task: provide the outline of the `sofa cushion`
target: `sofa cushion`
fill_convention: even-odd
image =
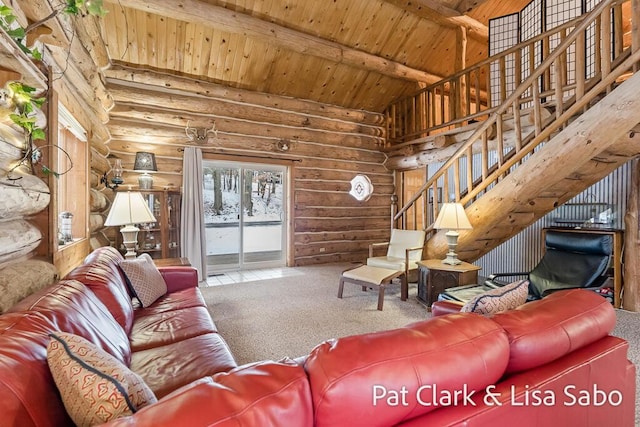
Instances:
[[[117,267],[117,264],[112,264],[108,260],[100,259],[103,257],[95,256],[93,258],[98,260],[88,264],[79,265],[64,278],[72,280],[77,280],[89,287],[111,312],[116,320],[128,334],[131,330],[133,322],[133,305],[122,274]]]
[[[146,405],[158,401],[140,377],[114,358],[82,337],[62,332],[51,334],[51,339],[47,348],[47,361],[67,412],[77,426],[90,426],[111,420],[121,415],[130,415]]]
[[[224,339],[218,333],[209,333],[167,345],[134,352],[132,356],[131,369],[140,375],[159,399],[180,387],[197,379],[220,372],[225,372],[238,367]]]
[[[124,260],[120,263],[120,268],[124,271],[142,306],[147,307],[151,305],[158,299],[167,293],[167,285],[155,264],[148,254],[143,254],[136,258]]]
[[[543,299],[527,303],[514,310],[495,314],[491,319],[503,328],[508,335],[510,348],[507,372],[511,373],[527,370],[550,362],[606,336],[613,330],[616,322],[615,310],[607,300],[592,291],[581,289],[558,291]]]
[[[528,295],[528,291],[529,281],[525,279],[513,282],[502,287],[490,290],[476,296],[463,305],[460,312],[472,312],[487,315],[513,309],[525,303]]]
[[[168,293],[159,298],[156,302],[149,307],[140,308],[136,308],[134,312],[136,319],[149,315],[154,315],[160,313],[194,307],[207,307],[201,292],[199,288],[191,287],[179,291]]]
[[[301,366],[291,361],[274,362],[265,361],[239,367],[229,372],[199,379],[177,390],[164,398],[156,404],[144,408],[133,417],[124,417],[111,422],[107,426],[145,425],[150,426],[158,424],[159,419],[165,426],[274,426],[281,425],[301,427],[311,427],[313,422],[312,403],[306,374]]]
[[[48,332],[62,331],[81,336],[98,346],[126,365],[130,364],[131,350],[128,336],[106,307],[89,288],[82,283],[74,280],[64,280],[31,295],[13,307],[11,312],[30,311],[36,311],[51,321],[55,326],[54,330]]]
[[[450,401],[432,399],[432,392],[436,394],[448,393],[453,397],[455,390],[471,392],[483,389],[502,377],[509,358],[508,341],[504,330],[487,318],[473,313],[461,313],[431,319],[398,329],[336,339],[324,342],[312,350],[305,363],[309,378],[314,405],[314,425],[319,426],[354,425],[389,426],[434,410],[441,406],[462,404],[460,394]],[[398,403],[403,394],[407,405]]]
[[[205,307],[192,307],[179,310],[175,310],[150,314],[136,318],[130,337],[132,351],[138,351],[150,348],[158,347],[180,341],[203,334],[217,332],[209,314]]]

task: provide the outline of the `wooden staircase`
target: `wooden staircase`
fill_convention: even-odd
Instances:
[[[439,159],[437,153],[450,153],[443,165],[397,213],[392,209],[392,227],[412,229],[424,228],[430,235],[425,247],[425,258],[443,258],[447,250],[445,231],[433,231],[433,222],[438,213],[438,195],[443,192],[464,205],[474,229],[460,232],[457,251],[461,259],[474,261],[640,153],[640,136],[635,134],[640,128],[640,73],[635,73],[640,63],[639,35],[634,30],[630,47],[624,48],[622,22],[633,21],[633,28],[640,22],[634,2],[603,0],[587,14],[519,45],[391,105],[388,109],[388,167],[399,170],[413,168]],[[479,79],[500,76],[498,90],[486,90],[491,85],[479,85]],[[506,66],[511,60],[515,65],[513,91],[509,93]],[[596,46],[595,53],[589,57],[585,47],[588,40]],[[537,50],[544,52],[537,67],[534,54]],[[575,67],[568,67],[568,58],[575,58]],[[492,101],[492,93],[498,93],[500,102]]]

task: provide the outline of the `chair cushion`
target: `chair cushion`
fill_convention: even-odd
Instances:
[[[405,250],[412,248],[420,248],[424,246],[425,232],[421,230],[410,230],[392,229],[387,255],[391,257],[399,258],[404,260],[406,255]],[[409,255],[409,259],[418,262],[422,257],[422,250],[417,250],[415,251],[411,251]]]
[[[372,257],[367,259],[367,265],[375,267],[399,271],[406,271],[405,265],[404,258],[399,258],[387,256],[382,256],[380,257]]]
[[[473,312],[485,315],[496,313],[516,308],[525,303],[528,295],[529,280],[519,280],[511,283],[505,286],[487,291],[469,300],[460,310],[462,312]]]
[[[536,267],[530,272],[529,277],[531,282],[530,291],[531,295],[536,298],[541,298],[552,292],[563,289],[590,287],[598,287],[604,282],[612,253],[613,237],[607,234],[571,233],[565,233],[551,230],[546,233],[545,240],[546,251],[543,257]]]
[[[77,426],[89,426],[106,422],[123,415],[129,415],[141,408],[158,400],[140,377],[114,358],[82,337],[62,332],[51,334],[51,339],[47,348],[47,361],[67,412]]]
[[[123,260],[120,264],[121,269],[124,271],[142,306],[147,307],[154,303],[158,299],[167,293],[167,285],[155,264],[148,254],[143,254],[134,259]]]

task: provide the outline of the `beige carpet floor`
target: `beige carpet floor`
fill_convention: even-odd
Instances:
[[[279,359],[286,356],[293,358],[308,354],[315,345],[332,338],[400,327],[429,317],[429,312],[416,300],[416,284],[410,284],[408,301],[400,301],[400,284],[392,286],[386,289],[383,311],[377,311],[378,290],[362,291],[360,287],[346,283],[342,300],[337,298],[338,280],[341,272],[348,268],[350,264],[332,264],[320,266],[296,267],[295,271],[301,274],[287,277],[211,287],[201,289],[218,330],[223,334],[239,364],[267,359]]]
[[[239,364],[268,359],[293,358],[308,354],[314,346],[327,339],[400,327],[413,322],[428,318],[431,314],[416,300],[416,284],[410,284],[408,301],[401,302],[399,284],[387,289],[383,311],[377,311],[377,291],[363,292],[360,287],[350,284],[345,284],[343,299],[337,299],[338,279],[341,272],[351,266],[347,264],[330,264],[319,266],[295,267],[293,276],[205,288],[201,289],[217,327],[229,345]],[[613,334],[629,341],[629,359],[640,368],[640,314],[616,309],[618,321]],[[636,425],[640,425],[640,393],[636,395]],[[640,387],[640,369],[637,370],[636,383]]]

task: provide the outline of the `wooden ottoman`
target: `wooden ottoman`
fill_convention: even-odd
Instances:
[[[401,282],[401,300],[404,301],[408,299],[408,284],[406,275],[404,271],[395,270],[365,265],[353,269],[344,271],[341,276],[339,282],[338,298],[342,298],[344,285],[346,281],[361,286],[363,291],[366,291],[368,287],[377,287],[379,290],[377,310],[383,310],[384,294],[386,286],[392,283],[393,279],[400,278]]]

